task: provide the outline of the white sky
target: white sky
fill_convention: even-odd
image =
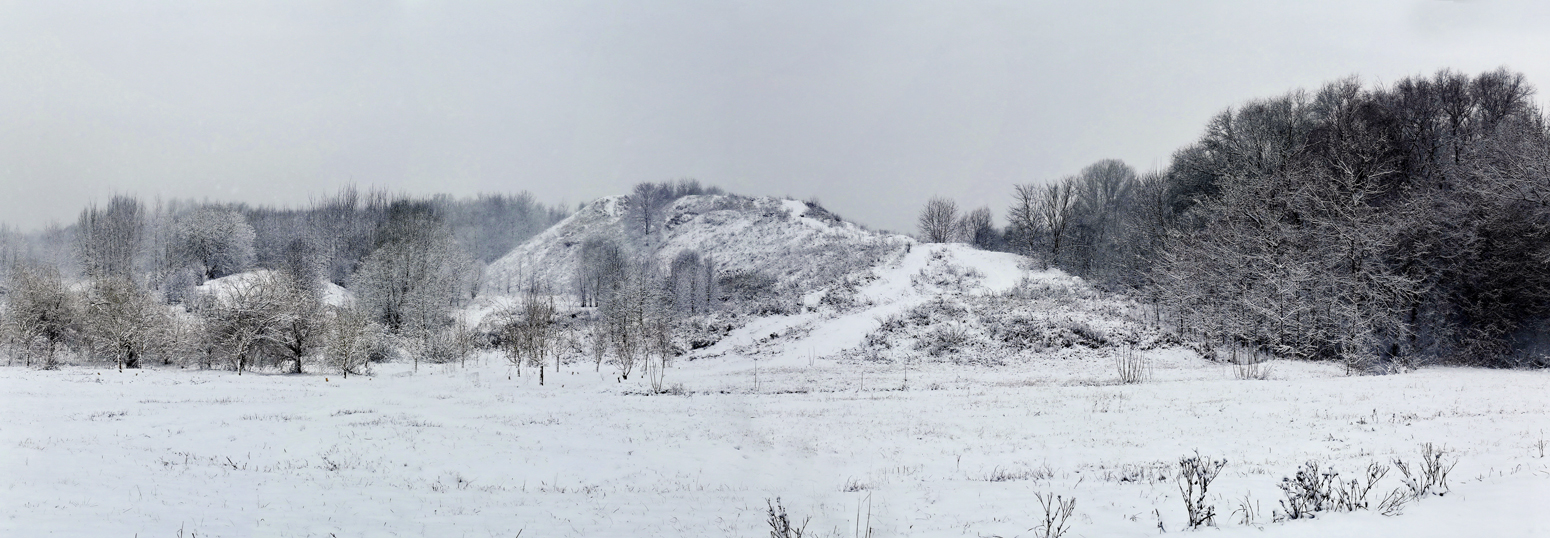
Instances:
[[[1228,106],[1353,74],[1379,84],[1448,67],[1472,74],[1502,66],[1523,72],[1538,86],[1550,86],[1550,3],[1490,1],[1262,2],[1178,0],[1060,3],[950,1],[589,2],[37,1],[0,1],[0,221],[27,228],[72,221],[83,205],[120,193],[296,206],[349,182],[409,193],[531,191],[544,201],[573,203],[627,191],[632,183],[690,177],[740,193],[819,197],[831,210],[870,226],[910,231],[917,208],[933,194],[953,196],[965,207],[988,205],[1001,216],[1013,183],[1045,182],[1103,158],[1120,158],[1143,170],[1165,166],[1171,153],[1196,138],[1208,117]]]

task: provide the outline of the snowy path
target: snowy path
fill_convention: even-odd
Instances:
[[[697,354],[704,356],[737,355],[740,351],[745,353],[762,343],[770,344],[761,359],[773,366],[805,366],[811,359],[830,357],[860,345],[865,336],[880,326],[880,320],[909,310],[943,295],[1000,293],[1012,288],[1025,278],[1057,280],[1068,277],[1058,271],[1032,272],[1020,268],[1021,258],[1015,255],[982,251],[956,244],[927,244],[916,246],[899,260],[872,270],[874,279],[858,290],[857,299],[867,307],[843,313],[822,310],[793,315],[761,318],[735,330],[721,341]],[[945,288],[933,276],[950,275],[953,285]],[[780,338],[795,331],[797,336]]]

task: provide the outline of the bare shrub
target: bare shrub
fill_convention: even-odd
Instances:
[[[1025,480],[1047,480],[1053,476],[1053,471],[1047,466],[1037,468],[1011,469],[996,467],[983,479],[988,482],[1003,482]]]
[[[1115,362],[1120,384],[1140,384],[1152,378],[1152,361],[1141,354],[1136,353],[1134,346],[1127,346],[1115,354]]]
[[[1230,352],[1230,360],[1234,365],[1234,374],[1237,379],[1248,380],[1264,380],[1269,379],[1272,369],[1267,363],[1267,356],[1258,350],[1253,350],[1235,347]]]
[[[1411,498],[1405,488],[1396,488],[1386,495],[1377,505],[1377,511],[1386,516],[1390,516],[1399,515],[1402,511],[1404,506]]]
[[[1189,528],[1197,528],[1203,525],[1214,525],[1215,507],[1206,503],[1206,497],[1210,483],[1214,481],[1226,464],[1226,460],[1213,460],[1200,456],[1197,450],[1194,456],[1180,458],[1177,483],[1186,506]]]
[[[1336,480],[1334,490],[1334,503],[1336,509],[1346,511],[1364,510],[1369,508],[1368,495],[1379,480],[1386,476],[1390,467],[1371,461],[1361,477],[1346,481]]]
[[[1069,519],[1074,511],[1076,501],[1074,497],[1069,499],[1050,493],[1035,493],[1036,497],[1040,503],[1043,513],[1040,524],[1032,529],[1040,538],[1060,538],[1070,529]]]

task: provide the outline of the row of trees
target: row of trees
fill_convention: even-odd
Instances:
[[[1449,71],[1370,88],[1351,78],[1230,109],[1212,118],[1199,141],[1177,152],[1167,170],[1139,175],[1119,161],[1101,161],[1072,176],[1049,184],[1017,186],[1009,213],[1007,245],[1108,287],[1137,293],[1165,312],[1181,331],[1215,342],[1256,348],[1289,357],[1342,360],[1355,369],[1432,360],[1453,360],[1495,365],[1546,364],[1545,332],[1550,308],[1550,190],[1550,124],[1531,99],[1535,91],[1520,74],[1499,70],[1472,77]]]
[[[383,331],[362,311],[324,306],[312,292],[284,272],[271,271],[254,274],[189,303],[189,309],[169,308],[143,287],[124,277],[96,278],[83,291],[73,291],[54,266],[32,264],[13,268],[7,283],[8,296],[4,311],[3,340],[13,359],[52,368],[64,353],[107,359],[121,368],[137,368],[146,360],[160,359],[164,364],[211,367],[221,363],[239,372],[258,366],[273,366],[300,373],[304,362],[316,358],[332,369],[347,374],[360,372]]]
[[[921,240],[930,243],[943,243],[958,242],[967,243],[986,250],[998,250],[1004,247],[1002,233],[994,225],[993,215],[988,207],[979,208],[960,215],[956,202],[948,198],[934,196],[926,205],[917,220]]]
[[[673,343],[673,333],[686,317],[707,314],[721,299],[715,261],[692,250],[682,252],[660,267],[647,261],[662,209],[680,197],[721,192],[686,181],[640,184],[626,201],[629,221],[640,226],[624,235],[637,249],[599,238],[586,242],[575,283],[582,310],[562,311],[547,290],[529,289],[521,305],[498,315],[480,332],[451,313],[479,293],[481,265],[564,215],[534,203],[530,196],[482,196],[473,200],[392,198],[381,192],[359,193],[351,187],[300,210],[158,201],[151,207],[132,197],[116,196],[105,207],[88,207],[66,234],[69,257],[40,262],[34,238],[0,229],[0,256],[6,256],[4,336],[12,357],[51,366],[63,354],[107,360],[128,369],[150,360],[210,367],[224,364],[240,372],[259,365],[299,372],[311,360],[345,372],[360,372],[368,356],[383,357],[400,348],[417,358],[444,361],[465,357],[484,340],[502,346],[517,365],[538,365],[541,381],[547,359],[590,354],[600,364],[611,356],[623,379],[643,368],[657,390],[671,357],[681,352]],[[354,296],[353,302],[330,307],[323,296],[329,283],[344,285]]]

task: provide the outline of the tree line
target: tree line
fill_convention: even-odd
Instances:
[[[460,333],[451,312],[478,295],[482,266],[567,215],[563,209],[538,204],[529,194],[418,198],[346,188],[299,210],[176,201],[148,204],[130,196],[115,196],[106,205],[85,207],[74,225],[29,235],[0,229],[0,258],[5,300],[0,326],[10,358],[52,366],[63,352],[109,361],[123,368],[136,368],[146,359],[207,367],[225,365],[240,372],[259,365],[301,372],[304,359],[319,357],[329,366],[345,372],[359,372],[369,357],[381,358],[402,349],[417,357],[458,347],[444,345]],[[348,303],[323,297],[331,284],[348,288],[356,298]],[[204,284],[222,278],[218,287]]]
[[[1435,361],[1501,366],[1548,365],[1544,337],[1550,306],[1550,158],[1550,129],[1523,75],[1502,69],[1471,76],[1447,70],[1382,86],[1363,86],[1355,77],[1244,104],[1213,116],[1198,141],[1177,151],[1166,169],[1140,175],[1120,161],[1103,160],[1056,182],[1016,186],[1008,212],[1005,247],[1082,276],[1106,288],[1133,294],[1157,308],[1159,319],[1211,345],[1254,350],[1291,358],[1342,361],[1354,370],[1394,368]],[[927,227],[930,203],[921,218],[921,234],[930,240],[944,237]]]

